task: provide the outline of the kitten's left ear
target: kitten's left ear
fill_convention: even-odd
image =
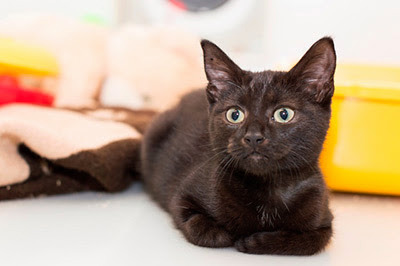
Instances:
[[[336,55],[333,41],[330,37],[325,37],[316,42],[306,53],[301,59],[289,72],[290,75],[294,76],[297,82],[302,82],[303,90],[315,97],[316,102],[323,103],[332,98],[334,91],[334,83],[333,79],[336,66]]]
[[[215,44],[207,40],[201,40],[201,46],[203,50],[204,60],[204,67],[207,78],[209,82],[207,89],[207,95],[210,103],[216,102],[223,92],[228,90],[230,86],[228,82],[238,84],[243,71]]]

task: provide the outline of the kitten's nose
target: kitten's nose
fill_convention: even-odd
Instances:
[[[244,143],[250,146],[255,147],[258,145],[262,144],[265,140],[265,136],[264,138],[260,133],[247,133],[244,137],[243,139]]]

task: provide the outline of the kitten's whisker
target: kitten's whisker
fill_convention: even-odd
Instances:
[[[311,164],[308,160],[296,152],[292,150],[291,153],[297,157],[295,158],[302,160],[306,165],[307,166],[311,168],[311,169],[315,171],[316,169],[316,167]],[[297,168],[299,168],[298,166]]]
[[[221,151],[216,153],[208,159],[201,164],[194,170],[191,172],[190,172],[188,176],[192,176],[194,174],[205,165],[218,156],[226,152],[226,149],[225,149]]]
[[[216,173],[219,175],[223,173],[225,169],[226,166],[231,162],[232,158],[232,157],[228,155],[224,157],[218,165],[217,167],[218,171]],[[224,164],[222,168],[221,169],[222,164]]]

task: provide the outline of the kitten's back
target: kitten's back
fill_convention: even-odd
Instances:
[[[177,187],[191,167],[195,167],[197,161],[201,161],[201,158],[206,156],[206,151],[209,146],[208,129],[208,106],[204,89],[201,89],[185,95],[177,106],[159,115],[152,123],[149,127],[142,143],[142,176],[145,186],[157,201],[165,208]]]

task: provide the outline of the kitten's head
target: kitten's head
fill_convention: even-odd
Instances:
[[[336,57],[332,38],[323,38],[315,43],[289,72],[266,71],[262,72],[251,72],[242,70],[219,48],[214,44],[206,40],[201,41],[204,54],[205,73],[209,82],[207,89],[207,96],[210,106],[210,133],[213,146],[216,151],[226,151],[239,168],[247,172],[257,175],[263,175],[275,171],[305,167],[310,165],[314,166],[318,159],[329,125],[331,100],[334,90],[334,83],[333,79],[336,63]]]

